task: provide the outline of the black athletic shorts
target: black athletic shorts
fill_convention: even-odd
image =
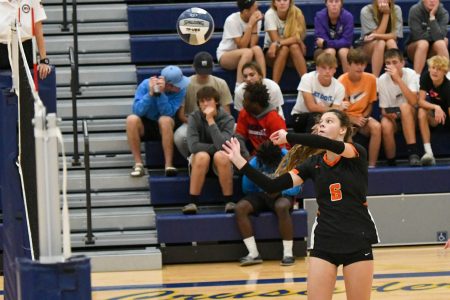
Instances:
[[[276,200],[282,197],[287,199],[291,202],[290,210],[292,211],[294,203],[294,197],[290,196],[282,196],[281,194],[271,195],[264,192],[255,192],[253,193],[249,193],[248,195],[244,196],[242,200],[247,200],[252,206],[254,211],[253,215],[257,216],[260,212],[269,211],[275,211],[275,204]]]
[[[11,68],[9,62],[8,51],[7,44],[4,44],[0,43],[0,70],[11,70]],[[25,41],[22,44],[24,48],[25,55],[27,59],[30,68],[34,67],[33,66],[32,45],[32,39]]]
[[[142,141],[150,141],[161,140],[161,136],[159,128],[158,121],[153,120],[145,118],[146,117],[140,117],[144,127],[144,134],[141,138]],[[174,131],[181,125],[181,121],[178,118],[176,114],[173,118],[175,123]]]
[[[322,259],[327,261],[337,266],[341,265],[346,266],[360,261],[373,260],[373,253],[371,248],[363,249],[356,252],[350,253],[334,253],[318,250],[312,249],[309,256]]]

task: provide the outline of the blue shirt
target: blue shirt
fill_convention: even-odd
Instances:
[[[263,190],[254,183],[246,176],[244,174],[242,181],[242,188],[244,193],[247,194],[254,192],[263,192]],[[271,169],[266,166],[260,164],[256,156],[250,160],[249,164],[254,168],[261,171],[269,177],[273,177],[275,170]],[[282,191],[282,196],[295,196],[301,193],[302,189],[302,185],[296,186]],[[284,147],[282,150],[282,156],[284,156],[289,152]]]
[[[163,93],[158,97],[150,96],[149,91],[149,79],[145,79],[138,87],[135,93],[134,101],[132,110],[133,114],[152,120],[156,121],[162,116],[168,116],[173,117],[176,113],[180,107],[182,103],[186,93],[186,88],[181,90],[177,93]]]

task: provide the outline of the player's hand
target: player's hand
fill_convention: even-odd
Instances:
[[[271,134],[270,137],[269,137],[273,144],[278,145],[282,145],[287,143],[287,138],[286,140],[287,132],[287,131],[283,129],[281,129]]]
[[[439,123],[440,124],[445,124],[446,115],[445,114],[441,107],[438,105],[436,105],[435,108],[435,121]]]
[[[47,64],[42,64],[42,63],[37,66],[38,68],[39,78],[41,79],[45,79],[51,72],[51,66]]]
[[[222,154],[223,152],[227,158],[239,169],[240,169],[244,166],[247,161],[243,158],[240,152],[240,144],[237,138],[233,137],[231,139],[225,142],[226,143],[222,145],[223,150],[221,150]]]

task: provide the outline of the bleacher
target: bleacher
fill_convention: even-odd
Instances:
[[[220,189],[216,179],[208,178],[203,190],[199,214],[194,216],[182,216],[181,207],[187,202],[189,179],[184,169],[188,163],[176,151],[174,163],[183,170],[176,178],[165,178],[160,170],[164,164],[160,142],[147,142],[142,147],[149,173],[149,178],[135,179],[128,176],[132,162],[125,136],[125,118],[130,112],[135,87],[142,80],[156,74],[167,64],[178,64],[188,76],[193,74],[192,59],[198,51],[207,51],[215,57],[216,48],[220,40],[225,18],[237,9],[234,1],[204,1],[196,3],[186,3],[180,0],[110,0],[107,5],[103,0],[79,0],[79,32],[81,93],[78,97],[79,118],[88,120],[91,137],[91,170],[94,232],[97,244],[85,245],[85,185],[84,171],[76,167],[70,167],[68,184],[72,232],[72,244],[76,251],[96,256],[99,250],[115,250],[114,254],[93,269],[112,270],[119,265],[116,255],[124,249],[151,249],[151,255],[146,251],[132,253],[133,259],[121,268],[149,269],[161,267],[161,262],[170,263],[235,260],[245,254],[245,248],[235,225],[233,215],[223,213],[223,203],[219,202]],[[449,134],[432,134],[433,151],[441,158],[439,166],[413,169],[406,167],[391,168],[381,167],[369,171],[369,204],[378,212],[373,215],[376,221],[393,208],[397,207],[402,213],[391,218],[400,218],[396,228],[417,232],[417,237],[405,241],[395,237],[383,241],[383,236],[388,236],[392,229],[378,223],[383,244],[410,243],[430,243],[436,241],[407,225],[412,218],[407,214],[414,209],[407,205],[413,199],[426,199],[428,204],[442,213],[450,211],[444,204],[450,192],[450,185],[444,179],[450,175],[450,167],[447,162],[450,155]],[[72,43],[71,27],[68,34],[61,32],[61,4],[59,0],[47,0],[45,6],[49,19],[44,26],[49,57],[56,66],[57,115],[63,119],[61,125],[69,157],[73,152],[71,102],[69,89],[70,77],[67,50]],[[215,32],[211,40],[201,46],[189,46],[176,35],[175,23],[181,12],[195,6],[206,9],[215,19]],[[259,248],[264,259],[280,259],[282,251],[275,214],[265,213],[253,219]],[[298,256],[306,256],[306,241],[315,212],[313,204],[314,191],[310,181],[303,190],[304,208],[293,211],[295,227],[294,253]],[[280,84],[285,96],[284,112],[289,127],[292,123],[290,113],[295,101],[299,78],[294,70],[287,67]],[[311,61],[313,45],[313,19],[316,11],[323,7],[323,1],[307,0],[296,2],[305,15],[308,31],[306,42],[308,50],[307,60]],[[355,37],[360,36],[359,12],[368,0],[345,0],[345,6],[355,17]],[[236,71],[226,71],[215,64],[213,74],[226,80],[233,91]],[[409,8],[419,0],[396,0],[403,12],[405,38],[408,34],[407,17]],[[234,183],[236,201],[242,197],[240,180],[236,177]],[[398,152],[404,159],[406,151],[403,139],[398,136]],[[261,10],[265,13],[271,1],[259,1]],[[421,217],[415,217],[413,221],[419,226],[424,227]],[[383,204],[378,197],[391,197],[388,204]],[[450,11],[450,0],[441,0],[446,9]],[[442,227],[448,230],[449,224],[441,221]],[[78,144],[82,147],[81,137]],[[403,47],[403,40],[398,46]]]

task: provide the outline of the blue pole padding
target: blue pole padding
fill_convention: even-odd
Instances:
[[[43,264],[37,261],[33,261],[29,259],[21,258],[17,259],[18,285],[18,300],[33,300],[37,299],[56,300],[91,300],[90,259],[84,256],[76,256],[63,263]]]

